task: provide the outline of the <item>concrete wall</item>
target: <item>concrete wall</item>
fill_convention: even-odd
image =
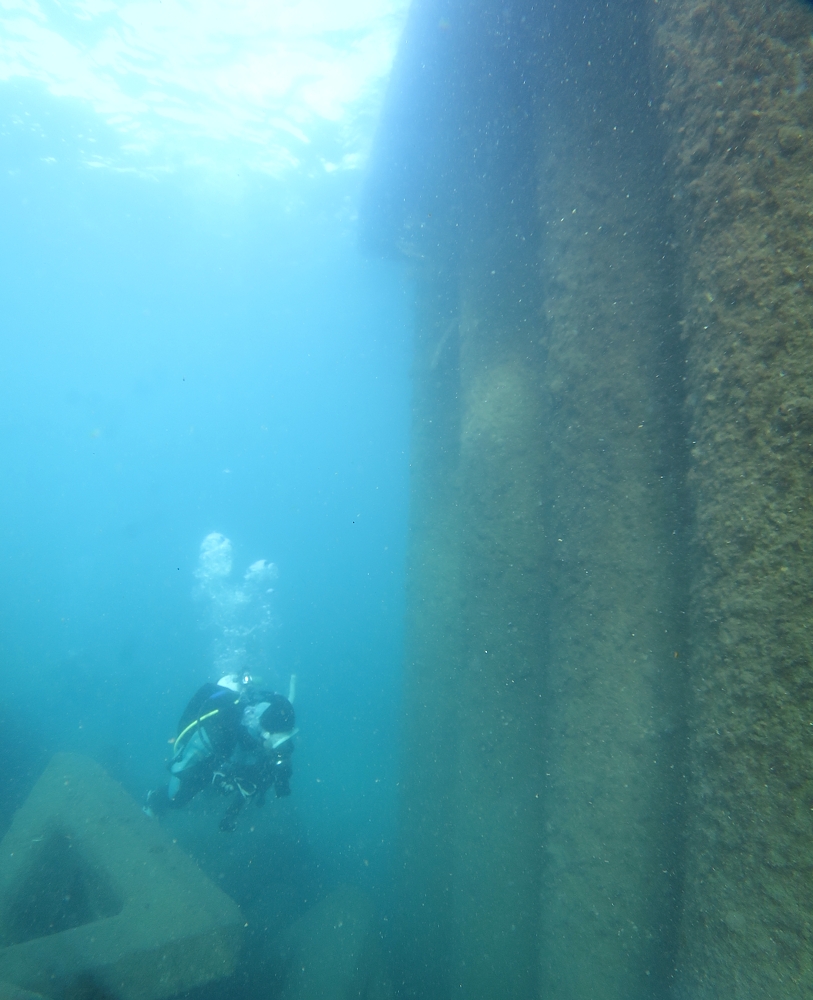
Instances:
[[[477,234],[463,265],[461,277],[460,366],[461,440],[460,452],[461,614],[461,683],[457,693],[459,750],[454,802],[456,823],[453,857],[454,935],[453,954],[455,985],[466,997],[536,997],[541,805],[545,732],[542,714],[547,631],[546,580],[547,547],[544,451],[539,448],[544,422],[536,258],[523,241],[504,234],[494,241]]]
[[[459,735],[457,701],[460,690],[461,639],[460,542],[458,471],[459,442],[458,299],[455,281],[432,274],[417,280],[411,459],[410,529],[403,707],[400,838],[396,876],[398,978],[405,995],[444,996],[449,992],[452,899],[450,883],[453,860],[453,814]]]
[[[390,240],[415,267],[418,308],[400,900],[402,995],[622,1000],[808,996],[813,985],[813,678],[810,643],[813,440],[813,7],[795,0],[578,4],[544,8],[458,2],[443,14],[448,43],[431,34],[436,69],[418,44],[438,22],[427,0],[421,30],[410,35],[417,79],[443,81],[413,113],[421,127],[442,107],[416,177],[399,190],[391,160],[378,191],[393,189]]]
[[[813,989],[813,725],[813,666],[811,662],[813,519],[813,119],[813,7],[797,1],[682,3],[659,4],[662,20],[655,60],[666,81],[661,115],[667,136],[676,217],[685,263],[682,285],[683,320],[688,352],[686,400],[692,457],[690,480],[695,512],[692,556],[691,774],[686,881],[680,963],[681,995],[695,998],[808,997]]]
[[[547,971],[545,996],[589,997],[598,981],[602,997],[650,996],[651,978],[668,976],[675,905],[679,893],[680,839],[677,827],[683,794],[681,749],[682,673],[686,647],[682,609],[681,520],[676,504],[674,471],[683,464],[662,419],[669,400],[660,397],[668,378],[655,331],[670,332],[669,306],[651,285],[654,256],[634,241],[623,249],[622,229],[635,232],[635,207],[626,203],[619,218],[606,203],[595,213],[581,191],[565,183],[561,204],[577,206],[578,219],[550,220],[559,227],[547,258],[564,286],[551,290],[551,358],[547,376],[556,404],[551,423],[551,476],[555,493],[550,519],[556,547],[551,562],[549,750],[547,861],[542,903],[542,965]]]
[[[671,973],[681,866],[679,822],[682,797],[682,667],[685,660],[682,451],[679,399],[680,347],[674,291],[674,254],[669,250],[661,139],[651,107],[645,11],[632,5],[599,12],[567,11],[551,26],[550,80],[539,115],[539,205],[545,228],[540,275],[547,317],[546,386],[552,398],[548,425],[552,550],[547,572],[551,592],[548,720],[549,736],[544,872],[540,917],[541,997],[616,1000],[663,995]]]
[[[536,259],[522,248],[490,243],[481,232],[472,234],[464,265],[452,281],[439,286],[420,277],[413,428],[413,493],[407,657],[400,897],[404,903],[399,934],[407,995],[536,998],[540,852],[539,841],[543,757],[542,686],[546,631],[543,461],[538,445],[543,418],[540,406],[542,352],[535,299]]]

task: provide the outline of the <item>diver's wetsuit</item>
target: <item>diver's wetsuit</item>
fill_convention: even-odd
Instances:
[[[172,775],[167,792],[171,805],[183,806],[212,781],[213,764],[227,760],[234,751],[239,732],[242,712],[239,696],[230,690],[209,683],[202,686],[190,701],[180,719],[173,760],[169,766]]]
[[[265,747],[255,725],[250,725],[253,709],[261,709],[267,701],[277,699],[285,703],[294,717],[289,703],[279,695],[263,692],[253,692],[249,700],[229,689],[213,684],[204,684],[191,699],[180,720],[175,753],[169,767],[172,776],[166,789],[148,797],[148,811],[162,813],[168,808],[184,806],[204,788],[212,786],[222,793],[234,796],[220,824],[222,830],[232,830],[243,804],[253,798],[261,805],[267,790],[273,785],[278,797],[290,794],[292,740],[286,737],[277,747]]]

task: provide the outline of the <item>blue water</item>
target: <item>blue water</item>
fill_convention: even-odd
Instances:
[[[384,877],[393,820],[407,500],[410,304],[405,276],[393,265],[363,257],[357,246],[354,216],[362,172],[292,173],[284,177],[189,169],[138,171],[117,160],[120,139],[83,103],[53,97],[36,83],[11,81],[0,86],[0,469],[0,661],[3,673],[2,748],[6,762],[0,833],[49,754],[59,748],[93,756],[137,798],[163,779],[169,738],[186,701],[201,683],[216,678],[217,623],[194,591],[200,543],[209,532],[219,531],[233,542],[235,587],[250,563],[266,558],[279,568],[270,602],[273,621],[251,646],[248,667],[286,690],[289,673],[297,673],[298,743],[288,818],[310,845],[309,861],[373,883]],[[113,167],[88,166],[88,145]],[[255,822],[276,823],[272,802]]]

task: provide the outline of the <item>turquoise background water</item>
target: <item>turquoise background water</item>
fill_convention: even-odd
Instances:
[[[357,247],[354,217],[361,173],[354,171],[272,178],[247,170],[239,176],[189,169],[154,175],[125,168],[116,134],[79,102],[54,98],[36,83],[11,81],[0,86],[0,300],[2,359],[0,370],[0,559],[0,649],[4,691],[0,737],[7,762],[0,810],[3,827],[49,753],[60,747],[93,755],[137,797],[163,778],[167,744],[186,701],[198,685],[213,678],[219,626],[194,591],[199,545],[207,533],[220,530],[234,543],[234,586],[251,563],[263,557],[279,567],[270,605],[274,622],[253,646],[248,667],[286,692],[290,672],[298,675],[299,734],[291,810],[321,854],[368,877],[391,834],[407,500],[409,291],[397,267],[364,257]],[[93,169],[83,159],[89,139],[116,167]]]

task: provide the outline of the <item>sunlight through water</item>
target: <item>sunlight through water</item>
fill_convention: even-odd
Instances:
[[[110,0],[0,0],[0,81],[38,84],[51,95],[95,112],[94,122],[108,132],[112,142],[82,136],[82,160],[88,165],[156,174],[188,165],[222,170],[248,169],[281,178],[293,171],[316,173],[357,167],[363,160],[407,5],[406,0],[272,0],[228,0],[117,2]],[[21,114],[14,124],[37,131],[42,125]]]

